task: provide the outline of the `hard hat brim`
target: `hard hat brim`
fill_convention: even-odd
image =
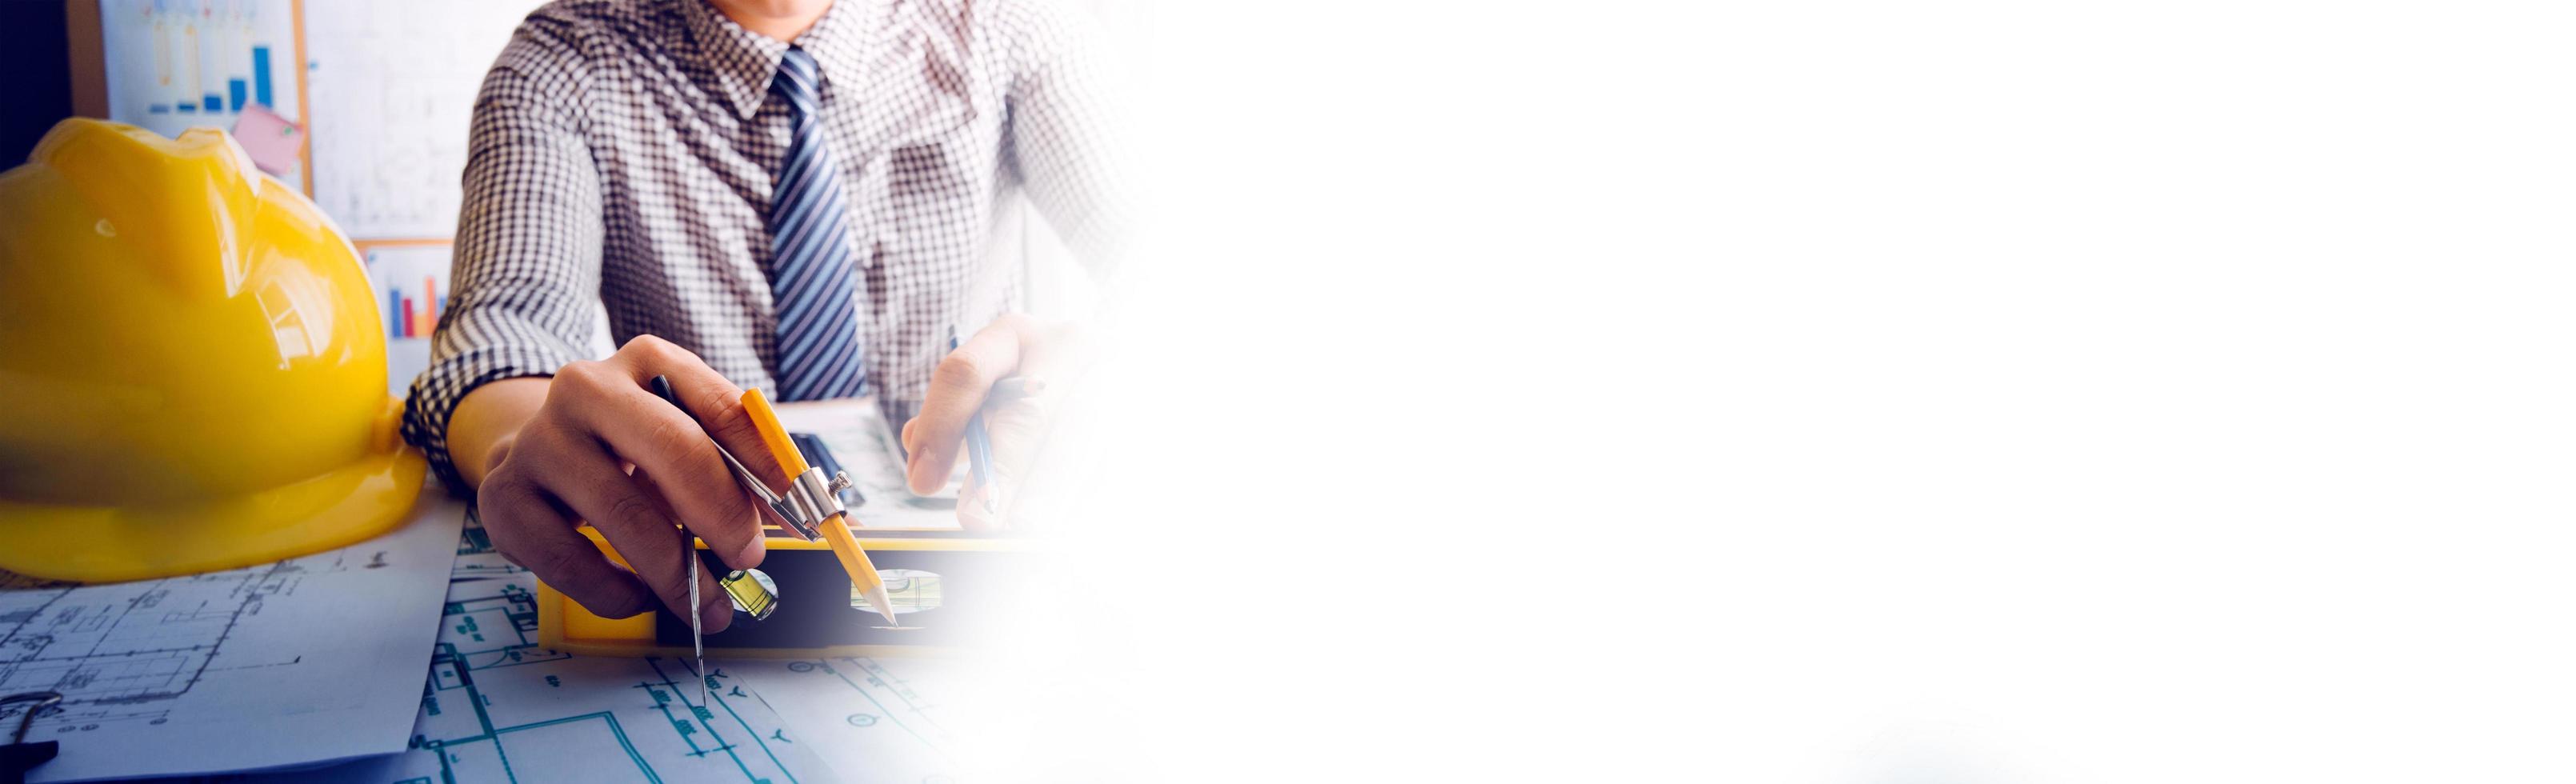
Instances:
[[[230,498],[164,505],[111,507],[30,504],[0,500],[0,569],[33,577],[89,583],[137,580],[244,567],[348,546],[388,532],[405,522],[420,499],[427,463],[417,451],[406,448],[378,450],[338,469],[298,482]]]

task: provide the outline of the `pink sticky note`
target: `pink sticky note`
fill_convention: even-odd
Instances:
[[[303,141],[303,129],[264,106],[255,104],[242,111],[232,131],[233,135],[260,169],[274,175],[283,175],[297,166]]]

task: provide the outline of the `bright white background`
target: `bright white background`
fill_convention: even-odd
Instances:
[[[1151,597],[1151,611],[1090,610],[1020,641],[1062,689],[1035,753],[994,758],[999,771],[1045,778],[1212,780],[1700,780],[1853,782],[2562,781],[2576,776],[2569,481],[2576,448],[2571,210],[2576,208],[2571,14],[2547,3],[1791,3],[1634,5],[1160,3],[1141,18],[1154,231],[1107,303],[1119,352],[1091,378],[1080,451],[1091,571],[1065,577],[1067,597]]]

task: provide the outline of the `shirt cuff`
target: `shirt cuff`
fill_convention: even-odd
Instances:
[[[466,483],[454,464],[448,448],[447,429],[456,405],[469,393],[487,383],[516,377],[550,376],[577,357],[537,346],[482,347],[453,355],[432,364],[411,386],[402,421],[402,435],[407,442],[423,451],[440,480],[455,493],[471,497],[471,486]]]

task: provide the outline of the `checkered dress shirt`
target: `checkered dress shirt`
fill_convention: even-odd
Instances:
[[[530,14],[489,71],[476,103],[447,311],[436,331],[430,368],[412,385],[402,430],[453,487],[463,487],[446,450],[447,423],[458,401],[479,385],[504,378],[549,375],[568,362],[591,358],[602,311],[615,344],[648,333],[687,347],[740,387],[774,387],[777,328],[767,273],[772,247],[764,217],[791,135],[788,106],[767,89],[789,45],[745,30],[701,0],[559,0]],[[1112,252],[1117,198],[1106,192],[1106,133],[1075,18],[1036,1],[840,0],[797,41],[819,64],[821,111],[840,163],[864,299],[857,304],[871,390],[900,399],[919,399],[953,322],[967,334],[995,314],[963,311],[1015,302],[1018,270],[988,270],[984,247],[1003,196],[1021,190],[1081,257],[1096,262]]]

